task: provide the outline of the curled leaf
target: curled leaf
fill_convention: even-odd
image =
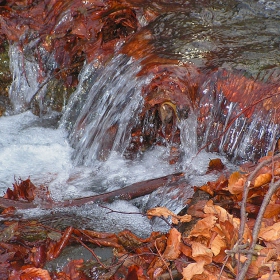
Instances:
[[[244,188],[244,184],[246,180],[244,176],[238,172],[235,172],[231,174],[228,181],[228,189],[231,194],[237,194],[242,193]]]
[[[256,178],[254,183],[254,187],[259,187],[266,184],[270,182],[272,178],[272,174],[268,173],[264,174],[261,174]]]

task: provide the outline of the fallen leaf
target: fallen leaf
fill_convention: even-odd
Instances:
[[[180,250],[185,256],[190,257],[191,257],[192,251],[192,249],[188,246],[182,243],[180,243]]]
[[[279,273],[275,272],[273,274],[269,273],[266,274],[261,276],[262,277],[257,279],[259,280],[279,280]]]
[[[239,173],[239,172],[235,172],[231,174],[228,181],[228,189],[231,194],[237,194],[242,193],[244,188],[244,184],[246,181],[246,180],[245,176]]]
[[[192,249],[192,258],[197,261],[202,261],[206,264],[210,264],[212,262],[213,252],[209,248],[202,244],[198,242],[193,242],[191,243]]]
[[[30,280],[34,279],[41,280],[51,280],[51,278],[48,271],[40,268],[35,268],[36,267],[32,268],[28,268],[24,269],[20,275],[20,279],[23,280]]]
[[[218,234],[213,240],[210,245],[210,247],[214,255],[217,256],[220,252],[222,248],[226,248],[226,244],[224,238]]]
[[[268,204],[265,210],[264,217],[265,218],[271,218],[275,216],[277,217],[279,215],[280,211],[280,204]]]
[[[189,237],[193,237],[202,236],[209,239],[212,235],[211,230],[214,226],[216,223],[217,219],[218,218],[212,215],[207,217],[206,217],[201,220],[198,221],[190,232]]]
[[[147,212],[148,218],[157,217],[162,217],[167,218],[170,216],[172,219],[172,223],[174,224],[178,224],[179,222],[183,222],[182,223],[191,221],[191,216],[187,214],[182,216],[177,215],[165,207],[157,207],[155,208],[149,209]]]
[[[180,250],[181,234],[177,229],[173,228],[169,231],[169,234],[167,240],[167,245],[163,255],[164,258],[170,260],[174,260],[178,258],[181,252]]]
[[[183,268],[183,273],[182,271],[183,279],[184,280],[190,280],[192,279],[194,275],[201,274],[203,273],[204,269],[204,262],[201,262],[197,263],[192,263],[187,266],[188,267]]]
[[[254,186],[256,188],[266,184],[270,182],[272,178],[272,174],[271,173],[267,173],[265,174],[261,174],[255,179]]]
[[[220,158],[215,158],[217,159],[211,159],[209,162],[208,168],[208,172],[215,170],[219,171],[224,169],[224,167],[225,167]]]
[[[228,220],[232,220],[232,218],[233,216],[228,213],[225,209],[217,205],[214,205],[212,200],[209,200],[206,204],[204,208],[205,215],[206,214],[212,214],[216,216],[219,220],[219,221],[223,222]]]
[[[274,241],[280,238],[280,222],[278,222],[274,224],[274,225],[266,227],[262,227],[259,233],[259,237],[264,240],[267,241]]]

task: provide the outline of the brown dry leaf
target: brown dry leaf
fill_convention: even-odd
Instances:
[[[275,216],[278,216],[280,212],[280,204],[268,204],[265,210],[264,217],[265,218],[271,218]]]
[[[250,228],[249,228],[247,224],[245,224],[244,232],[243,237],[244,242],[251,242],[252,238],[252,232]],[[240,227],[240,219],[238,218],[233,218],[233,225],[236,232],[238,232]]]
[[[210,280],[218,280],[216,279],[223,280],[232,280],[232,278],[227,277],[227,273],[225,271],[221,271],[221,268],[212,263],[213,264],[206,265],[204,266],[204,270],[203,274],[206,277],[201,279]],[[195,277],[193,278],[200,279],[196,277]]]
[[[206,204],[204,208],[204,209],[205,214],[211,214],[216,216],[220,219],[218,220],[222,222],[229,220],[232,220],[232,215],[231,215],[223,208],[217,205],[214,205],[212,200],[209,200]]]
[[[183,222],[182,223],[191,221],[191,216],[187,214],[182,216],[177,215],[165,207],[158,207],[150,209],[147,212],[148,218],[155,217],[162,217],[167,218],[170,216],[171,216],[173,225],[174,224],[178,224],[179,222]]]
[[[280,238],[280,222],[278,222],[271,226],[266,227],[262,227],[259,233],[259,238],[260,238],[266,241],[274,241]]]
[[[188,267],[183,268],[183,273],[182,271],[183,279],[184,280],[190,280],[192,279],[194,275],[201,274],[203,273],[204,269],[204,262],[200,262],[196,263],[192,263],[187,266]]]
[[[170,260],[174,260],[178,258],[181,252],[180,250],[181,234],[177,229],[173,228],[169,231],[169,235],[167,239],[167,245],[163,255],[164,258]]]
[[[260,280],[279,280],[280,278],[279,274],[276,272],[275,271],[273,275],[270,274],[272,273],[267,273],[267,274],[260,276],[262,277],[257,279]]]
[[[215,158],[217,159],[211,159],[209,162],[208,168],[208,172],[215,170],[219,171],[224,169],[224,167],[225,167],[220,158]]]
[[[212,197],[214,194],[214,192],[209,183],[208,183],[204,185],[199,188],[201,190],[211,195]]]
[[[228,181],[228,189],[231,194],[238,194],[242,193],[244,188],[244,184],[246,181],[246,180],[245,176],[238,172],[235,172],[231,174]]]
[[[235,254],[235,259],[239,262],[240,260],[241,263],[245,263],[245,262],[247,259],[248,258],[241,254]]]
[[[22,280],[39,279],[47,280],[51,280],[51,278],[48,271],[40,268],[30,267],[32,268],[27,268],[23,270],[20,276],[20,279]]]
[[[203,236],[210,239],[211,235],[212,237],[211,230],[214,226],[215,225],[218,218],[212,215],[211,215],[207,217],[206,217],[201,220],[198,221],[190,232],[189,237],[192,237]]]
[[[208,200],[199,200],[196,204],[192,205],[188,208],[187,213],[193,217],[204,218],[205,216],[204,212],[203,210]]]
[[[213,239],[213,240],[210,245],[212,251],[215,256],[217,256],[220,252],[222,248],[226,248],[226,244],[224,238],[222,236],[218,235]]]
[[[190,257],[191,257],[192,253],[192,249],[188,246],[182,243],[180,243],[180,250],[185,256]]]
[[[272,174],[271,173],[267,173],[265,174],[261,174],[255,179],[254,186],[256,188],[266,184],[270,182],[272,178]]]
[[[261,254],[257,257],[254,257],[249,267],[247,274],[251,278],[262,275],[262,274],[266,274],[266,271],[270,271],[271,269],[271,263],[268,262],[272,259],[271,258],[277,259],[277,253],[276,249],[271,249],[263,247],[259,245],[256,245],[255,249],[256,253],[257,253]]]
[[[274,163],[274,165],[273,169],[274,175],[277,175],[275,176],[280,175],[280,162],[278,161]]]
[[[204,262],[205,264],[209,264],[212,262],[213,252],[209,248],[202,244],[198,242],[193,242],[191,243],[192,249],[192,258],[197,261],[199,260]]]

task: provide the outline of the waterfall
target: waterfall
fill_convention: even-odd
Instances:
[[[208,80],[201,86],[200,93],[200,97],[199,110],[197,110],[198,119],[204,119],[204,122],[198,122],[198,146],[205,148],[209,151],[216,152],[226,155],[232,162],[241,163],[247,161],[256,161],[273,149],[273,146],[279,138],[279,124],[274,122],[275,116],[275,108],[267,111],[261,106],[252,107],[252,111],[251,115],[245,116],[242,112],[242,110],[237,102],[231,102],[225,98],[223,91],[217,91],[215,82]],[[266,92],[261,93],[266,95]]]
[[[122,154],[129,143],[131,129],[137,122],[138,114],[143,105],[143,100],[141,92],[144,83],[148,82],[149,78],[142,79],[136,76],[141,68],[139,62],[136,61],[123,55],[118,55],[111,60],[107,65],[98,69],[94,69],[88,64],[82,72],[79,86],[69,102],[68,106],[61,121],[61,127],[68,128],[70,142],[75,149],[73,157],[76,164],[89,166],[93,164],[95,160],[106,160],[111,152],[115,151]],[[92,71],[90,74],[89,67]],[[88,85],[84,87],[85,83]]]
[[[38,80],[39,67],[38,63],[32,60],[26,59],[23,52],[17,44],[13,44],[15,45],[10,45],[9,53],[10,59],[10,68],[13,75],[13,81],[10,87],[9,94],[11,100],[14,107],[14,113],[22,112],[28,108],[32,98],[39,88],[40,84]]]

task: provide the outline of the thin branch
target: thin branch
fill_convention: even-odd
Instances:
[[[267,206],[269,203],[272,196],[275,192],[280,186],[280,181],[278,181],[278,182],[270,184],[270,186],[265,196],[261,206],[256,220],[255,223],[252,234],[252,242],[250,247],[249,250],[252,251],[254,250],[258,240],[258,236],[260,228],[261,228],[261,224],[263,217],[265,211]],[[239,274],[236,279],[239,280],[243,280],[245,277],[252,260],[253,255],[252,253],[248,253],[247,259],[244,264]]]
[[[154,243],[154,244],[158,254],[160,257],[160,258],[163,262],[167,269],[170,276],[170,279],[173,280],[172,272],[171,271],[168,265],[164,259],[162,255],[157,247],[156,243],[156,239]]]
[[[243,198],[242,200],[240,213],[241,219],[240,223],[239,236],[238,245],[242,244],[243,235],[245,230],[245,226],[247,218],[246,207],[247,200],[251,182],[257,174],[264,166],[269,164],[275,160],[280,158],[280,154],[278,154],[274,156],[264,161],[263,161],[259,164],[257,166],[247,179],[247,180],[244,185]]]

